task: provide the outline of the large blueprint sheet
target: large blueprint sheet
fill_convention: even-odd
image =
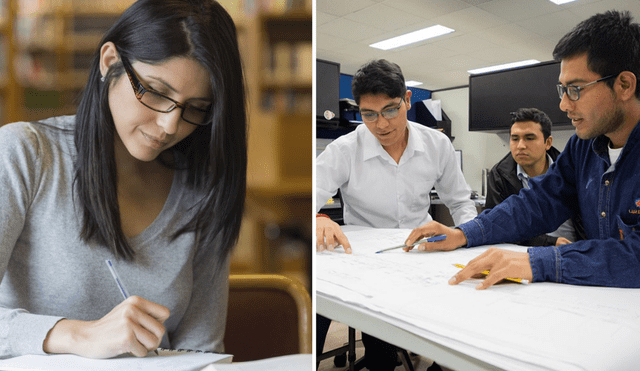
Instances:
[[[504,369],[609,370],[637,370],[640,365],[640,290],[578,286],[549,283],[518,284],[514,283],[499,284],[483,291],[475,289],[479,279],[473,279],[456,286],[448,285],[447,280],[459,270],[453,264],[466,264],[489,247],[460,249],[450,252],[405,252],[400,249],[375,255],[378,250],[403,243],[411,230],[370,229],[350,230],[347,226],[345,230],[353,249],[353,255],[344,254],[342,249],[316,254],[316,277],[318,293],[376,312],[378,317],[397,326]],[[525,246],[501,245],[497,247],[526,252]]]

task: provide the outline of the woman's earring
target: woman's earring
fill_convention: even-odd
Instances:
[[[101,76],[100,80],[101,82],[105,82],[105,76]]]

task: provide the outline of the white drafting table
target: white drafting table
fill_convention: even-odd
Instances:
[[[334,299],[318,292],[316,296],[316,305],[317,313],[345,324],[405,349],[437,360],[439,364],[444,365],[456,370],[495,370],[495,367],[426,338],[394,325],[372,311],[352,305],[343,301]]]
[[[317,312],[404,348],[433,359],[439,363],[456,370],[609,370],[637,370],[640,364],[640,290],[577,286],[550,283],[518,284],[513,283],[501,284],[484,291],[474,290],[478,280],[470,280],[453,287],[446,282],[457,270],[452,263],[465,264],[487,248],[482,247],[435,253],[392,251],[375,255],[376,250],[403,242],[410,230],[345,229],[354,250],[351,257],[341,251],[316,253]],[[500,247],[526,252],[525,247],[505,245]]]

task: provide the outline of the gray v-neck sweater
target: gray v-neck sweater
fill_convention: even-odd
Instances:
[[[196,246],[194,233],[186,233],[171,242],[171,234],[193,216],[190,206],[196,204],[197,197],[185,186],[185,172],[176,171],[170,193],[162,210],[154,222],[140,234],[128,240],[137,254],[133,262],[118,260],[105,247],[85,243],[80,238],[82,214],[74,203],[72,188],[74,158],[77,151],[73,142],[75,115],[48,119],[40,122],[8,124],[0,128],[0,279],[0,358],[29,354],[43,354],[42,344],[48,332],[61,318],[95,320],[104,316],[123,299],[105,263],[110,258],[131,295],[136,295],[168,307],[172,314],[165,324],[167,332],[160,347],[205,350],[222,352],[228,293],[228,259],[219,271],[208,264],[213,250]]]

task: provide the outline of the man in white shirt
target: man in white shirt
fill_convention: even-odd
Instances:
[[[441,132],[407,120],[407,112],[410,108],[411,91],[406,88],[400,66],[385,60],[374,60],[361,67],[354,77],[352,83],[353,96],[360,109],[364,124],[357,127],[355,131],[336,139],[318,157],[316,163],[316,203],[318,211],[340,188],[344,207],[344,223],[380,228],[414,228],[433,219],[428,212],[430,205],[430,191],[434,186],[440,198],[448,208],[456,225],[469,221],[477,215],[475,204],[470,198],[470,189],[463,176],[450,140]],[[328,218],[320,216],[316,218],[317,250],[331,249],[342,245],[347,253],[351,253],[351,248],[339,225]]]
[[[318,157],[316,163],[316,198],[318,211],[340,188],[344,207],[344,223],[379,228],[415,228],[433,219],[429,214],[431,189],[435,186],[436,191],[450,211],[456,225],[471,220],[478,214],[474,203],[470,198],[470,189],[465,180],[457,161],[454,149],[448,137],[441,132],[407,120],[407,112],[411,106],[411,91],[407,89],[400,67],[385,60],[374,60],[363,65],[354,76],[352,83],[352,94],[359,107],[364,124],[357,127],[355,131],[334,140]],[[397,347],[363,333],[363,342],[365,346],[365,365],[371,371],[389,371],[395,369]],[[351,253],[351,247],[340,226],[325,215],[319,213],[316,218],[317,250],[332,249],[342,245],[347,253]],[[318,315],[317,325],[318,347],[317,352],[321,353],[330,320]],[[440,370],[435,363],[429,370]]]

